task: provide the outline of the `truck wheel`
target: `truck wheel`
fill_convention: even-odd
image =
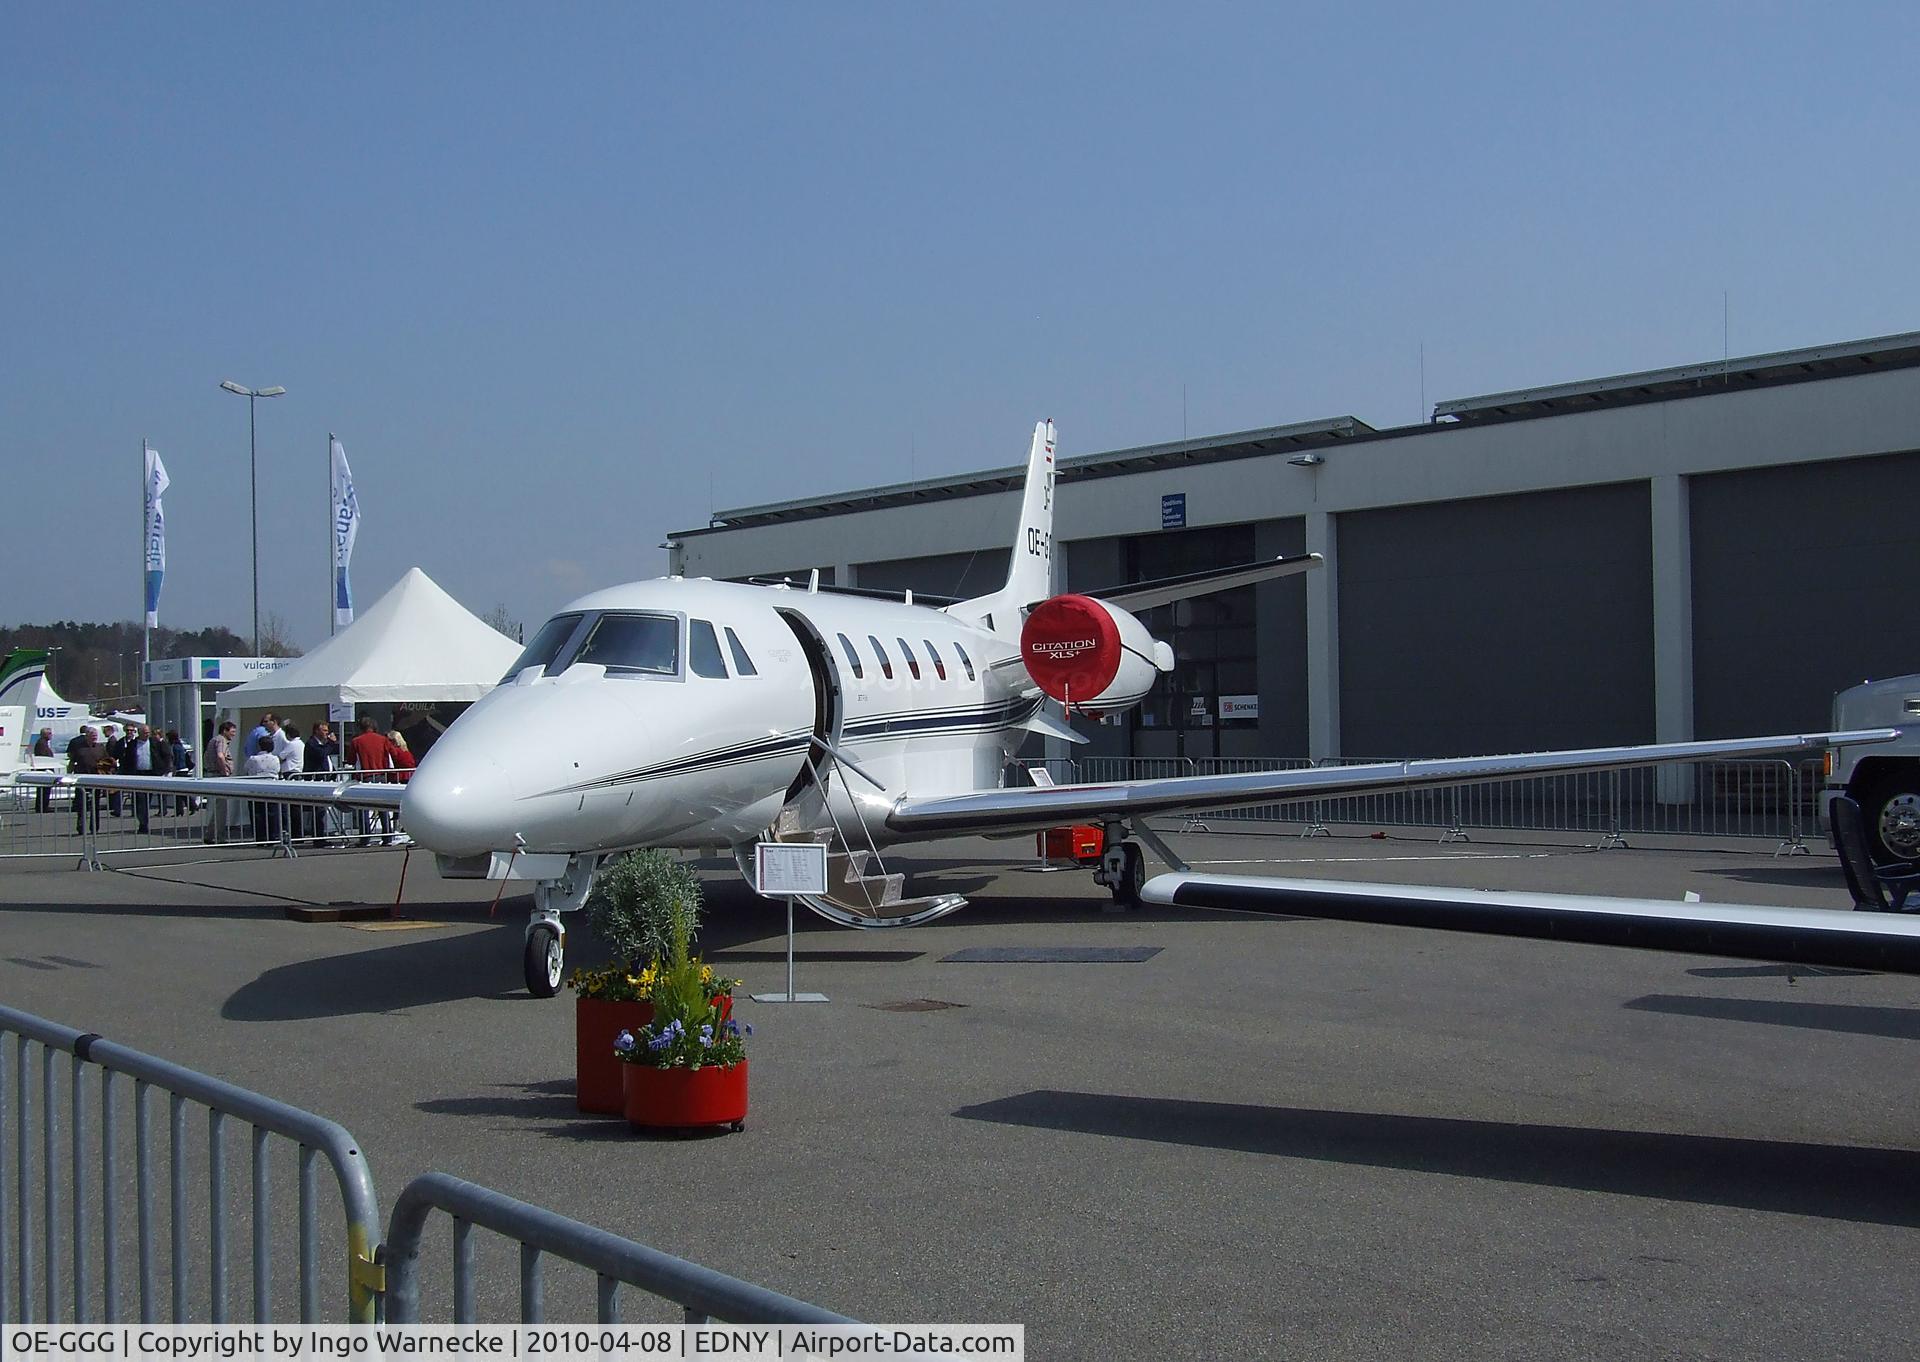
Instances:
[[[1873,786],[1862,805],[1870,837],[1870,851],[1875,861],[1920,861],[1920,772],[1897,772],[1884,777]]]

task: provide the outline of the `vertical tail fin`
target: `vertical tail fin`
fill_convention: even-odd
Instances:
[[[984,620],[990,616],[996,633],[1019,635],[1024,609],[1053,595],[1051,549],[1052,545],[1055,429],[1050,419],[1036,423],[1027,463],[1020,517],[1010,556],[1008,579],[1003,587],[992,594],[960,602],[948,608],[948,613],[971,620]]]
[[[38,702],[49,655],[46,650],[21,648],[11,651],[0,663],[0,704],[25,706],[30,713]]]

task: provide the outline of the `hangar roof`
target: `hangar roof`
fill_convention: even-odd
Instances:
[[[1920,366],[1920,331],[1438,402],[1429,423],[1383,431],[1349,415],[1061,459],[1056,478],[1068,482],[1280,453],[1292,455],[1344,441],[1404,436],[1474,425],[1542,417],[1901,368]],[[816,497],[717,511],[707,528],[670,533],[675,538],[1008,491],[1019,486],[1023,464],[954,476],[888,485]]]
[[[1352,415],[1132,448],[1059,460],[1055,479],[1063,483],[1151,470],[1280,453],[1293,453],[1372,433],[1373,428]],[[714,512],[710,530],[732,529],[1014,490],[1026,472],[1023,464],[949,477],[889,485],[824,496]],[[695,530],[674,533],[674,539],[709,531]]]
[[[1714,393],[1730,388],[1739,389],[1836,377],[1920,364],[1920,331],[1815,347],[1668,368],[1440,402],[1433,408],[1436,422],[1478,423],[1542,416]]]

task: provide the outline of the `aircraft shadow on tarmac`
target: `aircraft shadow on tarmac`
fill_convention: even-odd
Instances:
[[[1920,1151],[1330,1110],[1215,1103],[1068,1091],[1038,1090],[958,1109],[955,1115],[968,1120],[1308,1159],[1904,1227],[1920,1227]]]
[[[1661,995],[1655,994],[1633,999],[1621,1005],[1627,1009],[1669,1015],[1819,1030],[1842,1034],[1871,1036],[1920,1041],[1920,1009],[1852,1004]]]
[[[231,1021],[286,1021],[387,1012],[475,997],[528,998],[521,979],[521,921],[503,921],[489,931],[454,933],[431,932],[400,943],[363,951],[318,957],[270,968],[234,991],[222,1006],[221,1018]]]
[[[1764,865],[1703,868],[1702,873],[1741,883],[1765,884],[1821,890],[1845,888],[1845,880],[1837,860],[1830,857],[1822,857],[1804,861],[1794,861]]]

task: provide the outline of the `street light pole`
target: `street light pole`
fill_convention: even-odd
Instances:
[[[249,442],[252,566],[252,601],[253,649],[255,656],[260,655],[260,634],[258,580],[257,446],[255,412],[257,399],[278,397],[285,394],[286,388],[278,386],[254,390],[229,380],[219,383],[222,389],[249,399]]]

